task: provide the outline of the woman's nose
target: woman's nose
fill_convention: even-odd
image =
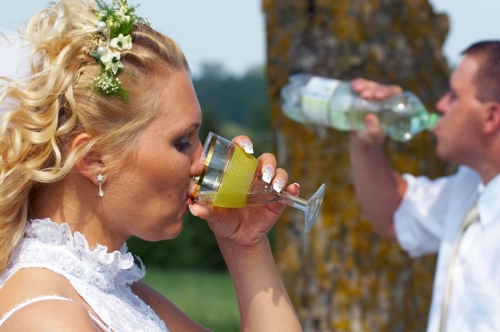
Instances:
[[[194,176],[198,176],[202,173],[204,165],[203,146],[202,146],[200,141],[198,140],[195,150],[193,154],[194,157],[192,161],[191,168],[191,175]]]

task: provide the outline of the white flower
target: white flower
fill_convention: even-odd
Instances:
[[[116,53],[119,57],[119,52],[113,52],[109,47],[103,46],[98,50],[101,57],[100,56],[100,61],[104,64],[110,63],[115,55]]]
[[[130,10],[130,6],[129,6],[127,1],[120,0],[118,1],[113,1],[115,5],[116,6],[118,7],[120,12],[125,12],[129,10]]]
[[[95,33],[98,39],[96,49],[89,54],[101,64],[101,72],[94,81],[93,86],[94,90],[100,94],[115,96],[125,99],[129,94],[121,87],[121,83],[117,76],[120,69],[125,67],[120,60],[122,51],[132,49],[132,37],[130,31],[134,29],[133,23],[137,21],[150,25],[138,17],[134,13],[135,7],[128,6],[128,0],[112,0],[112,6],[106,5],[103,0],[96,2],[98,6],[94,23],[97,31]]]
[[[105,52],[101,55],[100,60],[105,66],[105,70],[107,70],[111,69],[113,73],[113,74],[117,75],[116,74],[119,69],[120,68],[124,68],[124,67],[120,60],[120,53],[118,52],[114,52],[108,47],[109,48],[105,48]]]
[[[115,77],[113,77],[107,76],[110,74],[102,73],[96,77],[94,81],[94,84],[95,88],[102,92],[102,93],[106,95],[110,95],[119,91],[121,86],[121,83],[119,79]]]
[[[121,61],[115,61],[108,65],[107,65],[105,69],[108,70],[109,70],[110,67],[112,71],[115,76],[117,72],[120,68],[124,68],[124,66]]]
[[[121,50],[127,50],[132,49],[132,39],[131,35],[123,36],[123,34],[119,34],[119,36],[115,38],[113,38],[110,42],[110,46],[116,49]]]
[[[114,18],[110,16],[107,20],[106,23],[106,24],[108,27],[112,27],[119,28],[121,23],[118,21],[114,20]]]
[[[96,15],[98,19],[100,19],[106,16],[107,15],[107,11],[105,10],[101,10],[96,14],[98,15]]]

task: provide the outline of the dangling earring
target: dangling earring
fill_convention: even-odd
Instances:
[[[97,175],[97,179],[99,187],[98,195],[101,197],[104,196],[104,191],[102,190],[102,186],[103,178],[104,178],[103,174],[100,173]]]

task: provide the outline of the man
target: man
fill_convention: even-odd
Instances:
[[[437,154],[443,160],[460,166],[456,174],[432,180],[407,174],[401,175],[393,171],[384,155],[382,147],[385,137],[375,116],[369,115],[365,118],[366,130],[351,133],[350,152],[354,184],[359,202],[374,228],[381,236],[396,241],[413,257],[439,252],[427,332],[450,331],[500,331],[500,59],[500,40],[475,43],[462,53],[464,57],[450,78],[450,90],[437,104],[437,109],[442,115],[434,131],[437,139]],[[401,87],[384,85],[362,79],[357,79],[352,82],[353,89],[366,99],[382,99],[401,92]],[[464,231],[460,231],[461,224],[470,206],[477,206],[478,215],[472,216],[472,222]]]

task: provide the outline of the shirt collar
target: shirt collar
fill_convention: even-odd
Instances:
[[[481,182],[478,186],[478,207],[480,218],[480,222],[483,227],[487,226],[490,222],[496,219],[500,219],[500,174],[491,180],[485,185]]]

